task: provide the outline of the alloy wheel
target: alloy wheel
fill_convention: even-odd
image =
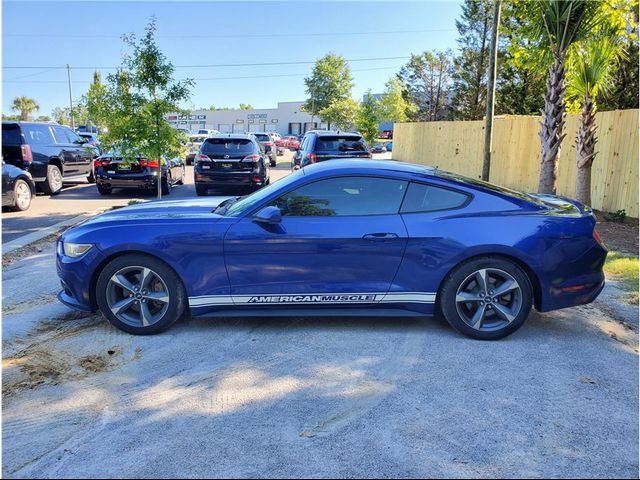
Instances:
[[[50,172],[50,177],[51,181],[52,189],[55,192],[59,191],[62,187],[62,175],[59,169],[57,168],[52,168]]]
[[[31,200],[31,191],[28,185],[25,182],[21,181],[16,184],[15,190],[15,203],[17,207],[21,210],[25,210],[29,207]]]
[[[163,279],[154,271],[146,267],[138,266],[129,266],[119,270],[111,277],[107,286],[106,297],[108,306],[113,314],[121,321],[129,325],[138,327],[142,326],[146,327],[154,324],[161,320],[167,311],[169,306],[170,296],[169,291]]]
[[[456,293],[456,308],[459,315],[466,324],[478,331],[492,331],[502,329],[513,321],[518,315],[522,308],[522,290],[515,278],[505,271],[494,268],[485,268],[476,271],[467,277],[459,286]]]

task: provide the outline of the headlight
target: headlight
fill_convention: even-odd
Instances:
[[[85,254],[89,250],[94,246],[91,244],[81,244],[64,242],[62,243],[64,255],[69,257],[76,258],[81,256]]]

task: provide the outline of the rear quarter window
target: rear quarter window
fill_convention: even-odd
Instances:
[[[2,125],[2,144],[11,145],[18,145],[22,144],[22,140],[21,136],[20,127],[17,125]]]
[[[23,128],[25,139],[29,144],[34,145],[50,145],[54,142],[53,137],[51,133],[51,128],[47,125],[24,125]]]
[[[457,191],[425,184],[415,183],[410,183],[404,200],[401,209],[401,213],[413,213],[446,210],[460,208],[468,203],[470,196],[464,193]]]

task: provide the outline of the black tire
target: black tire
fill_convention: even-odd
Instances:
[[[60,192],[62,188],[62,174],[58,166],[52,164],[47,165],[47,173],[46,180],[40,183],[40,186],[44,194],[49,195],[54,195]]]
[[[25,211],[29,209],[32,200],[31,189],[29,185],[26,181],[22,179],[17,179],[14,185],[14,204],[11,209],[14,211]]]
[[[137,335],[147,335],[159,333],[171,327],[183,314],[187,306],[187,299],[183,283],[176,273],[167,265],[157,258],[142,254],[128,254],[116,258],[107,264],[101,272],[97,280],[95,296],[99,309],[109,322],[117,328],[126,332]],[[160,309],[157,320],[145,327],[142,322],[138,325],[123,320],[113,313],[109,304],[115,300],[110,295],[110,288],[116,290],[120,287],[110,287],[111,277],[118,272],[130,267],[142,267],[151,270],[164,284],[168,298],[168,302],[161,302],[167,305],[166,310]],[[129,311],[132,317],[140,316],[140,303],[132,306]],[[120,288],[121,295],[125,297],[128,290]],[[135,285],[135,280],[130,280],[131,284]],[[152,301],[147,304],[152,309]]]
[[[438,296],[439,308],[444,317],[454,329],[471,338],[482,340],[494,340],[506,337],[520,328],[529,316],[533,301],[533,290],[527,274],[514,261],[501,257],[486,256],[472,259],[456,267],[445,277]],[[518,289],[513,289],[501,296],[499,294],[485,295],[498,290],[502,287],[512,284],[515,280]],[[482,277],[487,278],[488,289],[480,289]],[[456,300],[460,289],[460,297],[470,298],[469,302]],[[472,325],[477,317],[476,329]],[[467,287],[474,291],[468,291]],[[484,270],[484,275],[480,274]]]
[[[183,165],[182,170],[182,175],[179,181],[175,183],[178,185],[184,185],[185,170],[185,168]]]
[[[103,185],[97,185],[97,188],[100,195],[104,195],[104,196],[113,194],[112,193],[112,188],[101,186]]]
[[[207,189],[204,185],[200,185],[196,184],[195,187],[197,196],[206,196],[207,194]]]
[[[87,180],[89,184],[92,184],[96,183],[96,180],[94,168],[92,166],[92,168],[89,175],[87,176]]]
[[[166,177],[162,179],[162,182],[161,187],[162,195],[168,195],[171,193],[172,187],[172,179],[170,173],[167,173]]]

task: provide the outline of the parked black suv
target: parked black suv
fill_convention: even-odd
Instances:
[[[351,158],[372,158],[368,147],[362,136],[357,133],[344,133],[332,131],[311,131],[306,133],[299,148],[294,155],[292,163],[292,169],[298,167],[303,167],[310,164],[332,159]]]
[[[273,140],[269,134],[265,133],[256,132],[254,135],[257,141],[261,144],[264,149],[265,153],[269,158],[269,162],[271,167],[275,167],[277,163],[276,150],[276,146]]]
[[[205,140],[200,148],[200,152],[195,158],[194,178],[197,196],[206,195],[209,190],[229,191],[234,190],[256,190],[269,184],[269,160],[253,134],[219,134]]]
[[[93,171],[93,157],[97,155],[97,151],[87,144],[87,140],[82,138],[70,128],[55,124],[28,122],[2,122],[2,155],[5,162],[29,172],[37,186],[46,194],[56,194],[61,190],[63,181],[74,177],[86,177],[91,184],[96,180]]]

